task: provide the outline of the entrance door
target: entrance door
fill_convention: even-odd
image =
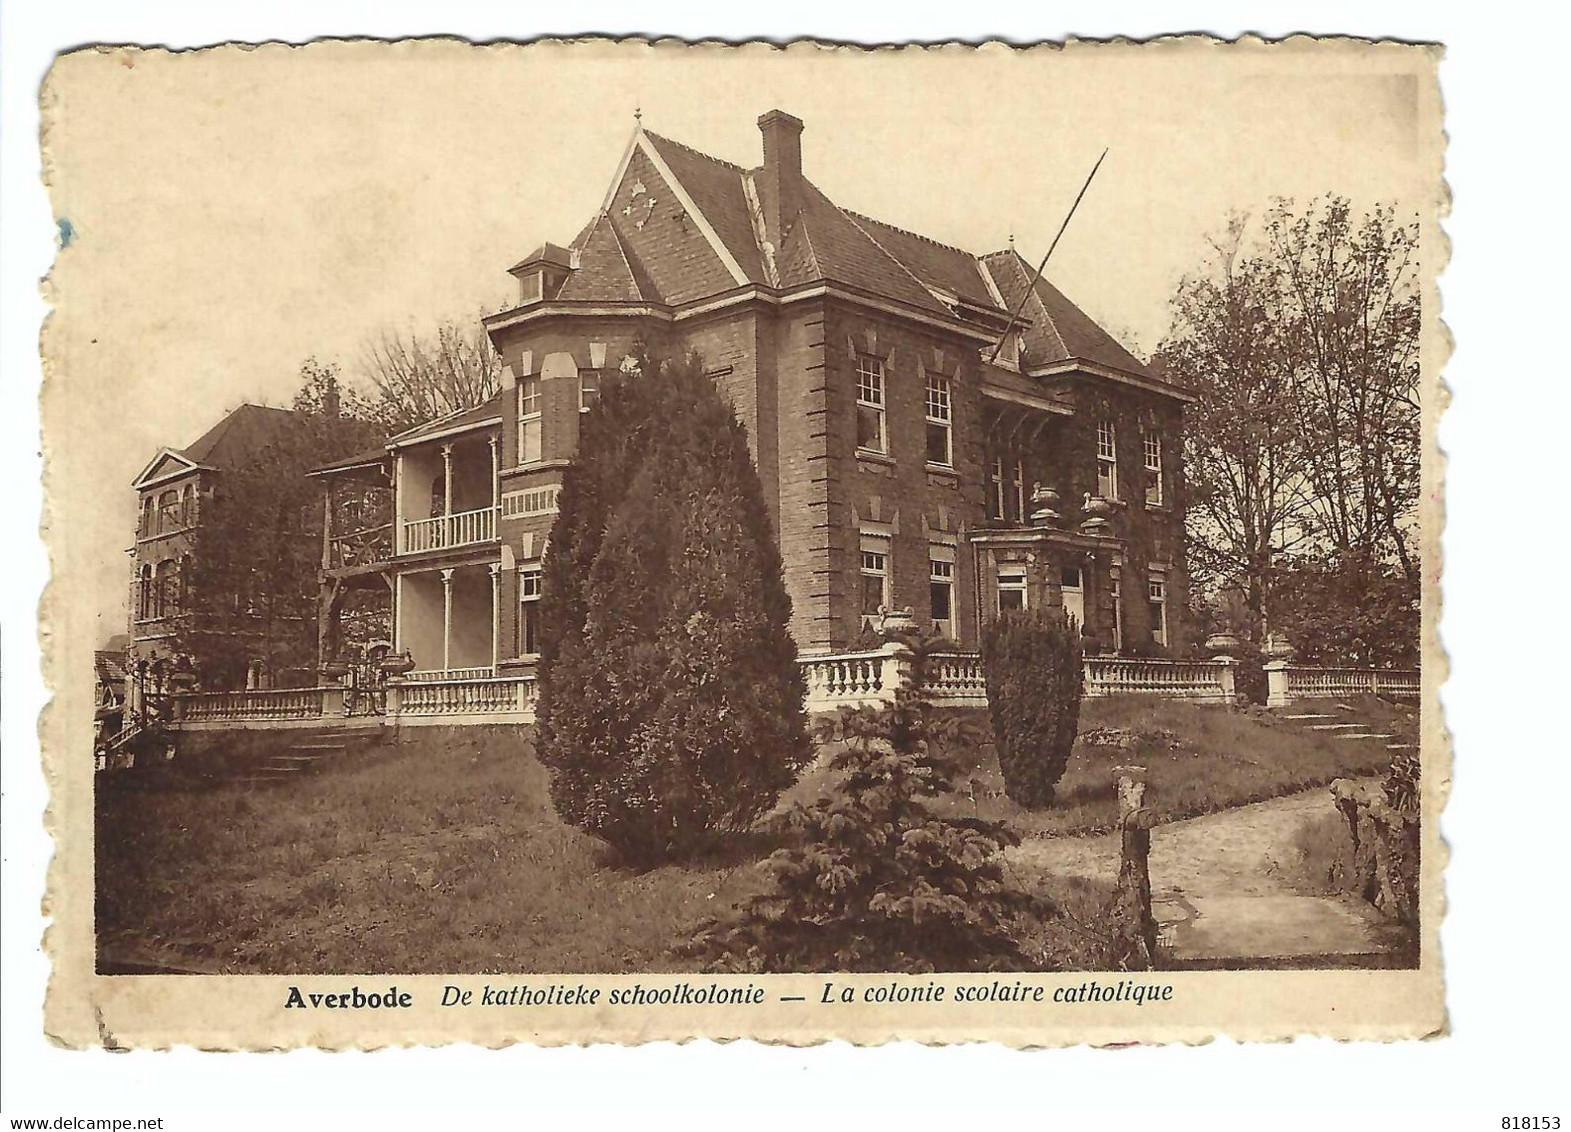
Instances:
[[[1066,614],[1074,619],[1077,626],[1083,629],[1085,622],[1085,594],[1081,568],[1074,566],[1064,566],[1061,573],[1061,582],[1063,606]]]

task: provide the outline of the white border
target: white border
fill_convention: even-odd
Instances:
[[[1568,401],[1563,341],[1566,239],[1560,170],[1566,16],[1549,6],[1395,5],[1335,2],[950,5],[892,10],[839,4],[673,6],[577,3],[547,11],[481,3],[373,5],[282,0],[250,5],[13,2],[0,6],[0,202],[3,206],[0,387],[9,543],[4,563],[3,804],[4,993],[0,1109],[7,1116],[165,1115],[165,1128],[273,1128],[282,1112],[294,1127],[382,1127],[486,1127],[459,1114],[497,1112],[500,1126],[597,1125],[607,1112],[681,1119],[685,1126],[876,1122],[915,1112],[927,1123],[979,1125],[989,1111],[1017,1109],[1038,1128],[1081,1113],[1101,1127],[1448,1128],[1499,1128],[1502,1114],[1570,1115],[1563,1068],[1561,947],[1567,747],[1563,710],[1565,610],[1546,564],[1562,527],[1553,509]],[[488,1053],[465,1049],[272,1056],[70,1053],[47,1046],[38,1030],[46,967],[38,947],[43,869],[50,848],[39,827],[45,795],[36,757],[36,714],[43,701],[34,625],[46,564],[33,530],[38,513],[37,328],[45,310],[35,286],[53,258],[51,218],[38,182],[36,88],[54,50],[94,40],[192,45],[224,40],[305,39],[316,35],[454,33],[480,39],[590,30],[716,36],[816,34],[861,41],[1190,31],[1279,35],[1306,29],[1445,41],[1450,51],[1442,72],[1451,143],[1446,174],[1458,201],[1447,227],[1457,249],[1443,284],[1446,320],[1460,343],[1446,375],[1457,399],[1440,432],[1449,463],[1444,638],[1454,665],[1444,701],[1456,739],[1456,787],[1443,827],[1453,847],[1444,942],[1454,1036],[1428,1043],[1373,1047],[1310,1040],[1277,1046],[1027,1054],[989,1047],[778,1050],[739,1044]]]

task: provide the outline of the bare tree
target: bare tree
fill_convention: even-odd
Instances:
[[[1238,626],[1256,640],[1264,626],[1265,604],[1278,558],[1300,544],[1306,533],[1300,522],[1307,506],[1301,490],[1307,462],[1293,412],[1294,385],[1282,366],[1274,316],[1276,279],[1271,264],[1244,253],[1247,218],[1238,214],[1212,243],[1212,257],[1201,271],[1182,280],[1173,303],[1173,321],[1155,359],[1168,375],[1193,391],[1198,399],[1186,412],[1186,482],[1190,488],[1186,516],[1191,571],[1201,591],[1236,587],[1244,597],[1247,624]]]
[[[373,389],[373,412],[392,433],[485,402],[501,388],[501,362],[485,331],[477,322],[472,328],[446,322],[428,334],[385,331],[378,340],[366,347],[360,369]]]
[[[1420,309],[1416,221],[1398,224],[1391,207],[1379,207],[1356,219],[1345,198],[1327,197],[1299,213],[1283,201],[1267,216],[1265,228],[1272,263],[1278,274],[1276,322],[1283,364],[1293,383],[1293,419],[1303,446],[1315,532],[1337,553],[1375,561],[1395,559],[1413,588],[1419,583],[1419,568],[1408,542],[1418,495],[1420,446],[1418,393]]]

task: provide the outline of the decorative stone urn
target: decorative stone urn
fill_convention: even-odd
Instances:
[[[1058,528],[1062,522],[1062,515],[1057,509],[1061,500],[1060,493],[1050,487],[1044,487],[1039,482],[1034,484],[1031,499],[1032,509],[1029,518],[1032,525],[1047,528]]]
[[[382,660],[381,665],[382,671],[389,676],[401,677],[414,670],[415,663],[410,652],[406,650],[401,653],[391,653]]]
[[[875,630],[882,639],[889,640],[900,634],[915,631],[918,625],[911,607],[893,609],[881,609]]]
[[[1279,660],[1286,661],[1291,659],[1297,652],[1281,633],[1272,632],[1267,637],[1262,647],[1262,654],[1270,660]]]
[[[1229,656],[1237,656],[1242,648],[1242,643],[1239,637],[1232,632],[1223,630],[1212,634],[1205,639],[1204,644],[1205,650],[1214,657]]]

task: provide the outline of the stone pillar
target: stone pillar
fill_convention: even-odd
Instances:
[[[444,515],[450,517],[453,513],[453,490],[452,443],[443,443],[442,452],[444,467]],[[444,527],[448,528],[444,533],[451,534],[451,522],[445,522]],[[443,545],[447,545],[448,539],[444,539]]]
[[[387,720],[393,724],[397,724],[402,707],[404,677],[396,674],[389,674],[385,681],[386,697],[385,701],[386,707],[385,712]]]
[[[348,715],[344,683],[340,680],[330,680],[323,685],[322,700],[322,718],[327,719]]]
[[[1285,707],[1291,703],[1288,687],[1288,676],[1289,662],[1283,658],[1267,662],[1263,667],[1267,676],[1268,686],[1267,706],[1273,708]]]
[[[1236,697],[1236,672],[1239,661],[1232,657],[1223,655],[1215,658],[1216,662],[1221,665],[1220,678],[1221,695],[1224,702],[1231,705],[1235,703]]]
[[[877,650],[882,654],[881,671],[881,696],[884,702],[892,702],[896,691],[908,683],[911,673],[911,649],[902,641],[888,641]]]
[[[500,612],[501,570],[500,563],[492,563],[489,568],[490,572],[492,596],[491,625],[492,630],[491,659],[491,667],[493,675],[497,671],[499,660]],[[493,439],[492,446],[494,462],[496,451],[495,442]]]
[[[443,667],[444,673],[451,668],[450,655],[453,602],[452,588],[454,568],[441,569],[443,589]]]

